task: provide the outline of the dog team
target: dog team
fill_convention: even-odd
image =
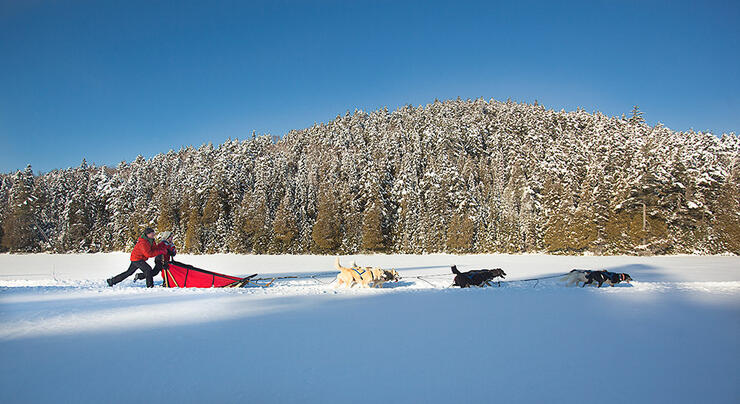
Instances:
[[[387,270],[375,267],[360,267],[353,262],[350,267],[342,267],[338,256],[335,261],[335,269],[339,271],[336,280],[335,288],[343,286],[350,288],[356,285],[365,288],[371,287],[376,288],[382,288],[385,282],[398,282],[401,278],[395,269]],[[581,287],[595,283],[600,287],[604,284],[613,286],[621,282],[629,283],[632,279],[629,274],[611,272],[604,270],[598,271],[575,269],[559,279],[569,286],[577,285],[582,282]],[[495,278],[505,278],[506,274],[501,268],[473,270],[465,272],[460,272],[454,264],[451,269],[454,276],[453,286],[467,288],[473,286],[480,287],[491,286]]]

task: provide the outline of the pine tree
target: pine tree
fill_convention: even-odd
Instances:
[[[32,196],[34,179],[30,164],[23,172],[19,171],[15,174],[12,187],[10,191],[9,203],[10,207],[8,215],[3,222],[3,233],[2,246],[6,249],[12,252],[25,252],[32,251],[37,241],[35,236],[34,211],[34,200]]]
[[[319,193],[317,204],[317,218],[312,230],[312,237],[313,241],[320,252],[329,253],[334,253],[341,244],[341,236],[339,218],[335,196],[327,190],[324,190]]]
[[[449,251],[459,253],[471,252],[473,250],[475,231],[475,225],[473,221],[469,216],[461,214],[454,214],[450,222],[447,234],[447,239],[446,244]]]
[[[185,251],[192,253],[198,253],[202,252],[202,218],[197,207],[191,203],[188,212],[184,244]]]
[[[566,196],[562,184],[556,179],[551,178],[546,183],[544,192],[545,194],[545,202],[547,211],[546,215],[547,219],[543,238],[546,250],[550,252],[568,252],[570,248],[567,229],[569,228],[572,218],[570,210],[570,195]]]
[[[82,200],[81,196],[75,195],[69,202],[65,211],[65,215],[64,219],[68,225],[63,237],[63,244],[65,251],[87,251],[91,243],[90,233],[92,229],[92,222],[89,216],[89,209]]]
[[[643,117],[643,112],[639,110],[639,106],[635,105],[632,110],[630,114],[631,114],[629,119],[628,120],[629,124],[635,125],[644,124],[645,122],[644,118]]]
[[[282,200],[275,214],[275,217],[273,221],[273,230],[274,238],[278,244],[276,252],[279,253],[284,253],[289,252],[289,247],[298,234],[298,231],[288,195],[286,195]]]
[[[239,223],[240,225],[238,230],[243,240],[242,244],[247,251],[258,254],[267,252],[270,239],[270,234],[268,230],[268,218],[265,203],[264,194],[254,194],[249,197],[245,196],[241,210]]]
[[[740,255],[740,158],[736,158],[733,166],[728,177],[721,187],[716,205],[717,231],[721,245],[718,250],[730,252]]]
[[[224,201],[223,195],[217,187],[213,187],[208,194],[200,221],[202,235],[201,239],[203,240],[202,250],[207,253],[216,253],[223,243],[222,241],[224,235],[219,232],[218,225],[222,217],[225,213]]]
[[[386,239],[384,234],[383,221],[384,223],[382,204],[381,200],[379,198],[375,198],[365,210],[363,216],[361,249],[368,251],[383,251],[386,247]]]

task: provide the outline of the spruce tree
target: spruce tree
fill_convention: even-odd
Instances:
[[[293,241],[298,236],[298,230],[295,221],[294,215],[290,205],[290,200],[287,194],[285,195],[277,209],[273,223],[273,230],[274,238],[277,242],[276,253],[287,253]]]
[[[23,172],[19,171],[15,174],[10,192],[9,202],[10,206],[8,214],[3,223],[3,233],[2,246],[6,249],[12,252],[27,252],[32,251],[37,241],[34,220],[34,200],[32,196],[34,181],[32,170],[30,164]]]
[[[239,231],[243,238],[243,244],[247,251],[258,254],[267,252],[270,239],[270,234],[268,230],[268,220],[264,194],[258,193],[249,198],[245,197],[239,220],[240,226]]]
[[[317,204],[317,216],[312,231],[312,239],[319,251],[325,253],[334,253],[341,244],[341,233],[338,213],[336,199],[332,192],[325,189],[319,192]]]
[[[630,114],[630,118],[628,120],[629,123],[635,125],[642,124],[646,123],[643,117],[643,112],[639,110],[639,106],[635,105],[632,110]]]
[[[202,218],[198,209],[198,208],[191,203],[187,218],[186,230],[184,243],[185,251],[196,254],[202,252]]]
[[[449,252],[464,253],[473,251],[475,231],[475,225],[473,221],[468,215],[460,214],[454,214],[449,224],[446,243]]]
[[[362,231],[362,236],[361,249],[368,251],[383,251],[386,247],[386,241],[384,233],[382,201],[378,198],[374,198],[363,214]]]
[[[160,191],[156,200],[158,200],[159,215],[157,221],[157,231],[174,231],[176,228],[176,224],[178,221],[179,212],[175,208],[172,199],[173,197],[165,191]]]
[[[718,251],[729,252],[740,255],[740,157],[736,157],[728,177],[721,186],[716,205],[717,230],[719,242]]]

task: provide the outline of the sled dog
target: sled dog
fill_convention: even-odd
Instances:
[[[353,261],[353,266],[349,268],[341,266],[338,256],[335,261],[335,268],[340,272],[337,276],[337,282],[336,287],[345,286],[349,288],[356,284],[362,287],[375,287],[382,288],[383,284],[391,281],[396,282],[401,278],[395,269],[385,270],[380,268],[364,267],[359,267]]]
[[[490,281],[497,277],[505,278],[506,274],[501,268],[489,269],[473,270],[465,272],[460,272],[454,264],[451,268],[452,272],[455,276],[453,286],[458,286],[462,288],[466,288],[472,286],[482,287],[487,285],[491,286]]]
[[[591,272],[590,270],[574,269],[567,274],[560,278],[560,281],[565,282],[565,286],[569,287],[574,285],[577,286],[581,282],[585,283],[587,280],[586,275]]]
[[[623,281],[629,283],[632,279],[629,274],[623,273],[614,273],[603,270],[601,271],[590,271],[586,276],[586,280],[582,286],[593,284],[595,282],[598,284],[597,287],[601,287],[605,283],[611,286],[613,286]]]
[[[338,257],[337,257],[334,264],[335,268],[339,273],[337,276],[337,282],[335,287],[339,287],[344,285],[348,288],[353,286],[355,282],[354,272],[353,268],[349,268],[341,266],[340,262]]]
[[[379,278],[374,280],[372,286],[382,288],[385,282],[397,282],[401,279],[398,273],[395,269],[388,270],[380,269],[381,273]]]

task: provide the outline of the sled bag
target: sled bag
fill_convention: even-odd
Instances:
[[[162,270],[161,274],[164,281],[162,286],[173,288],[208,288],[231,287],[244,287],[254,275],[244,278],[237,277],[213,272],[197,268],[193,266],[172,260],[167,268]]]

